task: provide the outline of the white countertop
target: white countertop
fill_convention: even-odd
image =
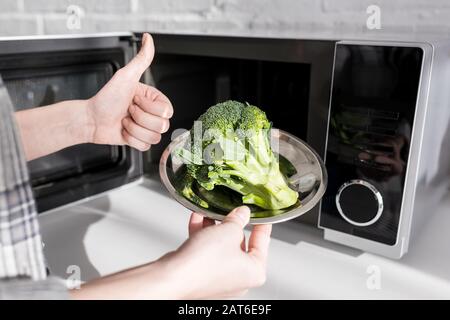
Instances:
[[[406,256],[400,260],[392,260],[324,241],[321,230],[294,222],[290,222],[274,225],[270,253],[267,282],[263,287],[253,290],[244,298],[251,299],[429,299],[450,299],[450,195],[442,201],[439,211],[430,215],[431,219],[416,240],[412,243]],[[41,215],[40,220],[48,263],[53,273],[64,278],[69,277],[68,268],[71,264],[79,266],[82,280],[87,280],[151,261],[176,248],[186,239],[189,212],[169,196],[158,180],[147,180],[140,185],[113,191],[107,195],[78,205]]]

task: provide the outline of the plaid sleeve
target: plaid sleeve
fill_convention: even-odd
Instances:
[[[30,184],[28,172],[14,118],[13,107],[3,82],[0,77],[0,278],[29,277],[34,280],[44,280],[46,276],[42,245],[37,218],[37,214]]]
[[[17,278],[13,279],[0,280],[0,300],[66,300],[70,299],[69,293],[63,279],[49,276],[46,280],[35,281],[28,279]]]

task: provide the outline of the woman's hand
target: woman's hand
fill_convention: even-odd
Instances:
[[[247,245],[244,237],[243,228],[249,223],[250,215],[249,207],[240,207],[233,210],[220,225],[196,213],[192,214],[189,225],[189,239],[176,251],[162,258],[160,262],[165,263],[172,272],[172,282],[177,283],[177,298],[188,299],[219,298],[233,297],[243,295],[248,289],[263,285],[266,278],[266,268],[271,230],[271,225],[258,225],[254,226]]]
[[[89,143],[120,145],[128,145],[142,151],[148,150],[151,144],[160,142],[161,134],[169,129],[169,120],[173,113],[173,109],[169,99],[156,89],[152,87],[139,82],[140,77],[152,62],[154,51],[153,41],[149,34],[144,34],[141,50],[126,66],[116,72],[109,82],[93,97],[87,100],[70,100],[57,103],[52,105],[16,112],[16,118],[27,160],[38,158],[76,144]]]
[[[71,290],[72,297],[76,299],[195,299],[235,297],[244,294],[248,289],[264,284],[266,277],[266,267],[271,229],[271,225],[260,225],[254,226],[247,246],[242,228],[249,222],[250,213],[248,207],[241,207],[232,211],[222,223],[218,224],[195,213],[192,214],[189,226],[190,237],[179,249],[166,255],[155,262],[98,279],[82,285],[81,289]]]
[[[88,100],[87,112],[91,130],[91,142],[100,144],[123,145],[128,145],[142,151],[148,150],[152,144],[157,144],[161,138],[161,134],[167,131],[169,127],[169,120],[173,113],[173,108],[168,98],[157,89],[139,82],[140,77],[150,65],[154,56],[154,47],[151,35],[144,33],[141,48],[138,54],[124,67],[116,72],[112,78],[95,96]]]

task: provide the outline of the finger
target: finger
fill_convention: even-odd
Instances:
[[[396,160],[391,158],[387,156],[378,156],[374,158],[377,163],[383,164],[387,164],[391,165],[396,163]]]
[[[366,152],[362,152],[358,154],[358,158],[361,160],[369,160],[373,157],[368,153]]]
[[[123,68],[123,71],[131,76],[136,78],[136,82],[144,72],[150,65],[153,59],[154,55],[154,45],[152,37],[148,33],[144,33],[143,36],[140,49],[136,56]]]
[[[225,218],[223,222],[223,224],[233,224],[242,229],[247,225],[250,219],[250,209],[246,206],[242,206],[236,208],[228,214]]]
[[[392,165],[400,166],[400,167],[404,165],[404,163],[401,159],[397,160],[398,159],[393,159],[387,156],[377,156],[375,159],[376,162],[381,164],[385,164]]]
[[[393,159],[385,156],[377,156],[375,159],[376,162],[381,164],[390,165],[393,170],[397,172],[402,172],[404,166],[404,162],[400,159],[400,160]]]
[[[241,243],[241,247],[242,251],[247,252],[246,238],[244,233]]]
[[[151,145],[137,139],[128,133],[126,129],[123,129],[122,131],[122,135],[124,140],[129,146],[134,148],[140,151],[145,151],[149,150],[150,146]]]
[[[157,99],[136,95],[133,100],[135,104],[136,104],[142,109],[146,112],[166,119],[170,119],[173,115],[173,108],[171,102],[167,98],[163,99]]]
[[[135,104],[131,104],[129,108],[129,112],[134,121],[142,127],[146,129],[151,130],[158,133],[164,133],[168,130],[170,125],[169,120],[162,118],[146,112],[139,107]]]
[[[146,84],[144,83],[139,82],[136,88],[135,95],[143,96],[151,99],[155,101],[157,101],[156,100],[170,103],[170,101],[167,96],[164,95],[161,91],[154,87]]]
[[[140,126],[133,121],[130,117],[127,117],[122,120],[122,124],[123,126],[130,135],[139,140],[148,144],[157,144],[160,142],[161,138],[161,134],[147,129]]]
[[[189,234],[189,236],[191,236],[203,228],[204,217],[198,213],[192,212],[189,222],[188,228]]]
[[[272,225],[269,224],[265,225],[256,225],[254,226],[249,239],[248,252],[257,258],[261,263],[265,264],[267,260],[269,246],[270,242],[270,238],[272,227]]]

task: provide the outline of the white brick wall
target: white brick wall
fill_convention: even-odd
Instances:
[[[80,33],[133,30],[138,31],[164,32],[277,35],[290,36],[332,36],[344,38],[356,37],[362,35],[380,36],[398,34],[407,36],[411,33],[445,35],[450,34],[450,0],[100,0],[0,0],[0,35],[18,35]],[[372,4],[380,5],[382,30],[367,30],[366,25],[366,7]],[[79,30],[69,30],[67,26],[67,7],[72,4],[79,6],[84,12]]]

